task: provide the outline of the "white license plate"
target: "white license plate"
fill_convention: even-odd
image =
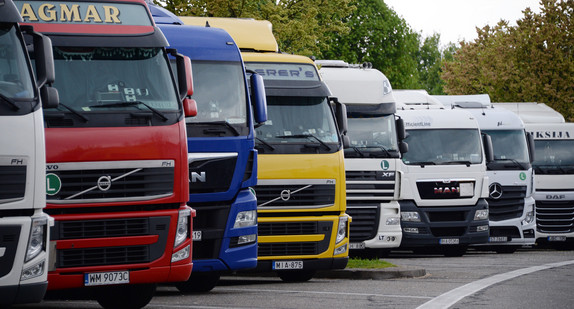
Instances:
[[[365,249],[365,243],[363,242],[359,242],[361,243],[350,243],[349,246],[350,249]]]
[[[130,282],[129,271],[116,271],[112,272],[103,272],[89,273],[85,273],[84,278],[84,285],[87,286],[108,285],[121,284],[125,284]]]
[[[493,243],[498,242],[506,242],[508,241],[508,237],[504,236],[499,236],[497,237],[489,237],[489,242]]]
[[[195,241],[201,241],[202,239],[202,231],[193,231],[192,236],[192,240]]]
[[[303,269],[303,261],[274,261],[273,264],[273,269],[276,270],[295,269]]]
[[[566,236],[549,236],[548,239],[548,241],[553,242],[562,242],[566,241]]]
[[[449,238],[445,239],[440,239],[439,242],[442,245],[455,245],[459,244],[459,239],[457,238]]]

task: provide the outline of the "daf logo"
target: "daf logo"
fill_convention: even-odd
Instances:
[[[558,200],[567,198],[566,197],[566,196],[562,194],[558,195],[553,195],[547,194],[546,197],[546,199],[553,199]]]
[[[489,196],[493,199],[500,199],[503,193],[502,186],[498,183],[492,183],[489,187]]]
[[[291,191],[289,190],[282,190],[280,194],[280,198],[284,201],[288,201],[290,199],[291,195]]]
[[[102,176],[98,179],[97,184],[97,186],[99,190],[104,191],[110,190],[112,182],[111,177],[112,176]]]

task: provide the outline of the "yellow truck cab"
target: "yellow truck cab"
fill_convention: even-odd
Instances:
[[[270,22],[247,19],[180,17],[186,25],[207,25],[224,29],[230,33],[241,50],[247,71],[253,71],[263,76],[267,98],[268,121],[256,129],[256,147],[258,151],[258,182],[255,188],[258,201],[258,265],[255,271],[275,271],[283,281],[306,281],[312,278],[317,270],[345,268],[348,260],[348,242],[350,217],[346,213],[345,178],[343,144],[346,140],[346,109],[331,94],[325,83],[321,80],[314,62],[308,57],[279,53]]]

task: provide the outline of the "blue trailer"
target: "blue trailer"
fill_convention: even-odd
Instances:
[[[257,266],[257,202],[253,188],[257,182],[257,151],[255,147],[254,127],[264,123],[267,117],[265,95],[262,78],[257,74],[251,74],[248,81],[239,48],[225,30],[208,27],[186,26],[174,15],[161,7],[149,5],[154,19],[168,40],[171,47],[191,58],[195,92],[192,98],[197,102],[198,116],[186,119],[189,150],[188,157],[190,176],[190,196],[188,204],[198,212],[194,220],[193,269],[190,279],[176,285],[181,292],[202,292],[211,290],[217,283],[222,273],[253,268]]]

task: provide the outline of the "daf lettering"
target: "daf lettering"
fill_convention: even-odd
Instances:
[[[546,199],[551,200],[557,200],[564,199],[567,197],[564,195],[560,194],[555,195],[547,194],[546,197]]]

